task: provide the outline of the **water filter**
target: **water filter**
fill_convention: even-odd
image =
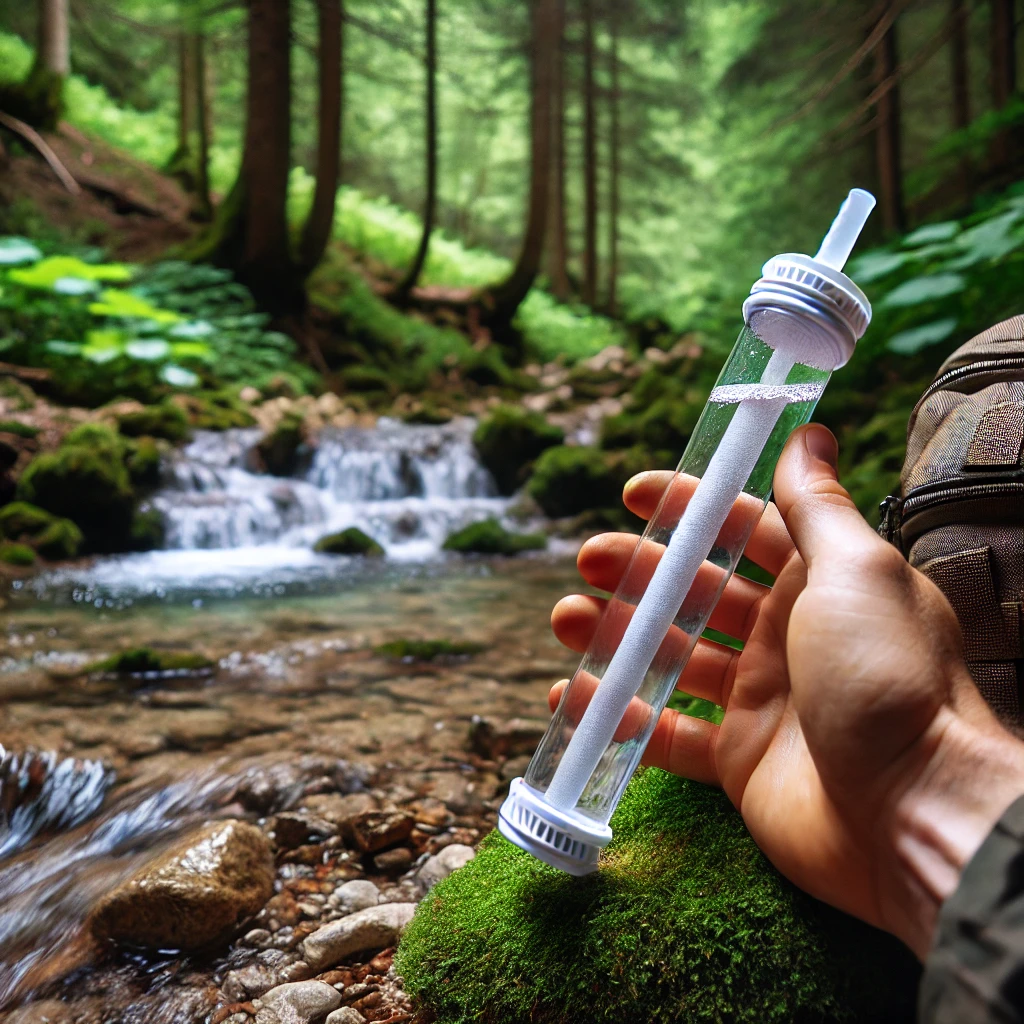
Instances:
[[[744,324],[670,483],[637,546],[615,594],[609,600],[587,652],[566,690],[524,777],[514,780],[499,815],[499,829],[508,839],[548,863],[576,876],[596,870],[600,850],[611,840],[610,818],[640,759],[661,714],[769,499],[775,466],[791,432],[808,421],[833,370],[847,363],[870,321],[871,308],[864,294],[842,270],[876,201],[870,192],[851,190],[815,257],[785,252],[769,260],[743,306]]]

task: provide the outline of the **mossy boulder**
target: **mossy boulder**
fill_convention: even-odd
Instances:
[[[484,649],[482,644],[470,641],[428,640],[401,639],[380,645],[373,650],[379,656],[411,661],[432,661],[439,658],[466,657],[479,653]]]
[[[269,473],[276,476],[288,476],[295,473],[301,460],[301,454],[308,441],[303,414],[293,410],[285,413],[275,427],[257,443],[256,448],[261,466]]]
[[[34,439],[40,432],[40,428],[16,420],[4,419],[0,419],[0,433],[4,433],[11,434],[24,439]]]
[[[26,502],[13,502],[0,509],[0,536],[30,547],[39,555],[48,560],[64,560],[76,557],[83,545],[83,536],[78,527],[69,519],[56,517],[50,513]]]
[[[384,548],[372,538],[356,527],[351,527],[345,530],[327,535],[315,543],[314,550],[319,553],[335,555],[357,555],[379,557],[385,554]]]
[[[196,429],[219,431],[253,426],[255,421],[244,402],[233,392],[228,390],[202,392],[197,394],[180,394],[169,400],[184,411],[191,426]]]
[[[484,840],[475,859],[429,891],[404,935],[395,962],[406,988],[440,1024],[589,1024],[715,1022],[913,1022],[919,966],[896,940],[811,899],[781,877],[761,853],[726,797],[719,791],[651,769],[633,780],[612,822],[614,834],[598,872],[579,880],[541,863],[494,832]]]
[[[518,406],[504,405],[496,408],[492,414],[480,422],[474,434],[473,440],[481,460],[494,478],[501,494],[510,495],[523,483],[525,471],[532,462],[546,450],[562,444],[565,435],[561,428],[547,422],[541,415]]]
[[[0,508],[0,534],[7,539],[16,540],[24,538],[33,538],[43,532],[55,521],[55,517],[45,510],[23,501],[16,501]]]
[[[15,567],[27,567],[33,565],[36,560],[36,553],[33,548],[25,544],[3,540],[0,544],[0,562]]]
[[[612,507],[621,503],[621,491],[624,481],[623,472],[608,455],[592,447],[557,446],[549,448],[537,459],[527,489],[547,515],[554,518],[573,516],[590,509]]]
[[[151,436],[145,436],[128,441],[126,445],[125,463],[132,484],[141,487],[156,487],[160,481],[160,468],[162,452],[160,443]]]
[[[97,674],[119,676],[209,676],[216,670],[216,663],[203,655],[186,652],[172,652],[158,651],[148,647],[137,647],[120,652],[86,666],[83,672],[87,674]]]
[[[188,416],[182,408],[169,400],[156,405],[148,406],[118,415],[117,420],[120,432],[127,437],[139,438],[143,437],[160,438],[172,442],[181,442],[188,438],[190,431]]]
[[[514,555],[523,551],[544,549],[548,543],[546,537],[541,533],[525,534],[518,534],[508,531],[495,519],[491,518],[483,521],[471,524],[449,535],[443,546],[445,550],[462,553],[471,553],[489,555]]]
[[[68,518],[56,519],[33,540],[33,547],[39,555],[50,561],[60,561],[76,558],[83,545],[84,539],[81,530]]]
[[[127,549],[136,552],[142,552],[162,548],[166,533],[166,524],[162,513],[157,509],[147,504],[141,504],[133,513],[129,529]]]

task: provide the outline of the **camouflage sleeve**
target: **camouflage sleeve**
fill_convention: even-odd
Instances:
[[[958,887],[941,908],[934,945],[926,962],[918,1006],[920,1024],[976,1024],[1024,1022],[1024,796],[1011,805],[963,871]]]

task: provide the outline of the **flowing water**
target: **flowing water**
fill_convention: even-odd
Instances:
[[[547,624],[552,603],[575,584],[572,561],[558,552],[501,561],[445,556],[440,547],[450,530],[487,516],[505,517],[510,509],[472,453],[470,422],[423,428],[383,422],[378,430],[351,430],[326,436],[293,479],[257,475],[247,468],[254,432],[201,433],[164,467],[165,484],[153,499],[169,521],[167,550],[49,572],[11,589],[0,606],[0,950],[0,1010],[41,992],[63,1000],[67,985],[86,987],[94,957],[81,927],[91,904],[187,827],[221,814],[259,819],[330,776],[342,788],[373,784],[380,772],[414,787],[445,759],[457,767],[473,715],[543,718],[549,683],[570,673],[575,657],[558,647]],[[81,673],[94,660],[135,645],[206,654],[216,665],[212,675],[125,680]],[[481,654],[435,663],[398,662],[374,650],[380,643],[403,638],[467,640],[482,645]],[[357,524],[386,547],[386,559],[331,558],[309,550],[319,535]],[[271,802],[249,799],[253,774],[275,778]],[[119,966],[136,983],[152,964]],[[165,1019],[189,1020],[185,1009]]]

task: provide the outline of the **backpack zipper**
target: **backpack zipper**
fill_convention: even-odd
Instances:
[[[945,372],[933,381],[924,392],[913,410],[911,421],[915,419],[919,409],[935,392],[945,389],[950,383],[976,375],[989,374],[996,371],[1020,369],[1024,372],[1024,357],[1008,356],[1008,357],[967,364],[961,367],[957,367]]]
[[[985,502],[984,515],[997,519],[1003,516],[1024,523],[1024,481],[1018,471],[1016,478],[998,477],[980,477],[975,480],[952,485],[948,482],[934,483],[913,489],[904,499],[894,499],[895,505],[890,504],[892,496],[882,503],[884,535],[904,551],[908,548],[911,541],[932,527],[926,519],[938,509],[951,504]],[[908,538],[907,527],[911,520],[917,520]]]

